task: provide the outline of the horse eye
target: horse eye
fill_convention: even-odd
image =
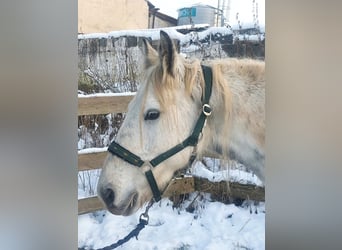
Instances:
[[[155,120],[159,118],[160,113],[159,111],[155,109],[150,109],[152,110],[148,110],[145,115],[144,120]]]

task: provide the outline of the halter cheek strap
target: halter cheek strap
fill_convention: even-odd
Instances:
[[[108,151],[117,156],[123,160],[133,165],[138,167],[145,166],[149,166],[149,170],[144,173],[150,186],[153,194],[154,199],[157,203],[161,198],[161,193],[152,172],[152,168],[155,167],[162,162],[171,157],[185,148],[189,146],[193,146],[196,147],[198,143],[200,135],[205,124],[207,117],[211,115],[212,110],[209,104],[210,99],[212,90],[212,71],[209,67],[202,65],[202,69],[204,77],[205,83],[205,88],[203,98],[202,107],[202,111],[200,115],[190,136],[180,143],[149,161],[143,161],[141,158],[115,142],[112,142],[108,148]]]

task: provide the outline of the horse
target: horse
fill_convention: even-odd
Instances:
[[[260,60],[231,58],[210,60],[203,62],[197,59],[185,58],[177,52],[175,44],[166,32],[160,30],[160,43],[158,48],[154,49],[146,38],[142,40],[142,52],[144,56],[144,77],[135,96],[129,104],[127,113],[114,141],[108,148],[109,152],[104,162],[97,186],[97,192],[100,199],[111,214],[127,216],[133,214],[147,202],[153,199],[157,201],[177,171],[183,169],[195,158],[199,159],[204,156],[214,154],[224,159],[235,160],[252,170],[259,179],[264,183],[265,107],[265,63]]]

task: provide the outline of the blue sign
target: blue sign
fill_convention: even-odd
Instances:
[[[183,8],[179,10],[179,17],[191,17],[189,16],[193,17],[196,16],[196,8]]]

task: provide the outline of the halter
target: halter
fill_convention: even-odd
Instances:
[[[202,105],[202,111],[199,117],[191,135],[182,142],[161,154],[149,161],[144,161],[138,156],[131,152],[114,141],[110,145],[108,148],[108,151],[117,156],[123,160],[137,167],[148,166],[149,170],[144,173],[150,186],[153,194],[154,199],[157,203],[161,198],[161,193],[158,187],[155,179],[152,172],[152,168],[155,167],[162,162],[189,146],[192,146],[196,148],[201,134],[206,121],[207,117],[211,115],[212,110],[209,104],[209,100],[211,95],[212,89],[212,72],[211,68],[203,65],[201,65],[205,81],[205,88],[203,100]],[[195,149],[189,161],[192,162],[195,158]]]

